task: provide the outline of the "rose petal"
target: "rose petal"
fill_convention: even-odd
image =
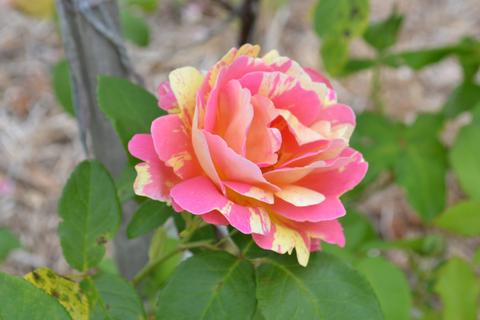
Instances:
[[[228,220],[231,225],[243,233],[247,234],[254,233],[264,233],[269,231],[270,227],[270,220],[268,215],[263,209],[247,207],[239,205],[231,201],[219,192],[213,183],[207,177],[201,176],[183,181],[173,187],[170,193],[171,196],[180,207],[194,214],[201,215],[217,210]]]
[[[307,221],[315,222],[332,220],[344,216],[346,212],[342,202],[338,198],[332,197],[328,197],[320,203],[315,205],[299,207],[289,203],[281,199],[277,198],[271,208],[272,211],[290,220],[302,222]]]
[[[134,191],[136,195],[148,197],[152,199],[165,201],[169,200],[170,187],[178,181],[178,179],[174,174],[171,168],[166,167],[162,162],[159,161],[155,162],[143,162],[136,165],[135,169],[137,172],[137,176],[134,183]]]
[[[281,254],[287,253],[291,254],[294,248],[296,251],[297,259],[300,265],[307,266],[310,254],[309,247],[300,233],[295,230],[278,223],[273,223],[269,232],[263,235],[257,234],[252,235],[253,239],[259,247],[277,252]]]
[[[197,175],[201,171],[196,159],[193,155],[193,151],[191,141],[187,136],[186,129],[178,115],[171,114],[157,118],[152,124],[151,129],[154,146],[159,158],[164,161],[167,166],[171,167],[178,176],[184,179]]]
[[[131,139],[128,144],[128,149],[130,153],[135,157],[143,161],[149,161],[158,160],[158,156],[155,151],[152,138],[150,134],[135,134]]]
[[[248,133],[253,117],[253,108],[250,102],[251,96],[248,90],[242,88],[237,80],[232,80],[226,84],[222,91],[216,108],[217,112],[217,117],[213,133],[223,137],[229,146],[231,148],[240,155],[245,155],[246,151],[247,131]]]
[[[316,92],[311,90],[307,90],[301,86],[300,82],[295,78],[279,72],[252,72],[245,75],[239,80],[243,87],[247,88],[251,91],[252,95],[259,95],[267,97],[271,99],[277,109],[287,110],[295,116],[303,125],[308,126],[314,122],[322,108],[321,102]]]
[[[293,185],[288,185],[281,190],[275,193],[275,196],[295,206],[300,207],[310,206],[318,204],[325,200],[325,196],[322,194],[311,189],[299,186]]]
[[[268,182],[263,176],[261,171],[257,165],[245,158],[239,155],[230,148],[222,138],[205,131],[202,131],[208,144],[208,148],[216,168],[222,175],[222,180],[241,182],[274,191],[278,191],[278,187]]]
[[[187,123],[190,123],[194,111],[197,92],[200,87],[204,77],[198,70],[192,67],[185,67],[177,69],[169,73],[169,80],[171,88],[176,98],[180,112],[181,119]]]
[[[364,161],[363,157],[357,152],[352,149],[347,149],[344,153],[346,156],[349,152],[353,152],[350,157],[350,161],[344,165],[329,171],[313,172],[298,182],[298,184],[310,188],[328,196],[339,196],[352,189],[363,179],[368,169],[368,163]]]
[[[157,91],[158,97],[158,106],[162,109],[166,111],[172,110],[178,106],[177,103],[176,97],[171,88],[169,81],[163,81],[158,87]]]

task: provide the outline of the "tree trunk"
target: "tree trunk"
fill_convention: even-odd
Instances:
[[[107,167],[114,177],[118,177],[124,169],[127,163],[127,157],[123,147],[111,124],[98,107],[96,93],[98,75],[109,75],[126,78],[132,78],[132,73],[120,33],[118,9],[116,1],[110,0],[56,0],[65,51],[70,67],[75,110],[80,130],[82,142],[88,156],[92,154]],[[126,237],[126,225],[137,205],[132,201],[123,205],[123,221],[122,226],[114,242],[115,248],[115,256],[122,274],[128,278],[132,278],[135,273],[147,262],[148,238],[141,238],[128,241]]]

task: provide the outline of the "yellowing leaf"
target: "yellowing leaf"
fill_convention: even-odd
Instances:
[[[11,0],[12,5],[17,9],[29,15],[40,17],[49,17],[53,16],[54,10],[54,0]]]
[[[73,320],[89,320],[89,307],[87,299],[81,292],[79,284],[67,278],[61,276],[55,273],[51,270],[47,268],[39,268],[25,275],[24,278],[38,288],[57,299],[57,300],[68,312]]]

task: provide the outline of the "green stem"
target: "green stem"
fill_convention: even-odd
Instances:
[[[373,103],[374,110],[378,113],[383,114],[385,110],[385,106],[381,95],[381,64],[377,62],[373,69],[373,76],[371,84],[370,97]]]
[[[207,241],[201,241],[188,243],[181,245],[175,249],[168,253],[152,261],[145,266],[132,280],[132,285],[136,286],[147,276],[154,271],[157,267],[171,258],[176,255],[183,251],[192,249],[197,248],[204,248],[213,250],[217,250],[216,246],[211,245],[211,241],[209,240]]]

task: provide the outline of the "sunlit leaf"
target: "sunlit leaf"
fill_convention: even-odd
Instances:
[[[379,301],[386,320],[407,320],[411,319],[412,298],[407,280],[403,272],[394,265],[382,258],[363,258],[357,265],[358,269],[367,279],[372,286],[375,293]]]
[[[442,315],[442,320],[476,320],[478,303],[480,296],[480,283],[472,267],[462,259],[456,257],[449,260],[439,271],[437,275],[437,282],[435,286],[435,292],[439,294],[443,304]]]
[[[22,278],[11,276],[4,273],[0,273],[0,319],[8,320],[12,319],[19,320],[67,320],[72,319],[66,310],[54,297],[50,296],[42,290],[37,288],[27,281]]]
[[[334,75],[338,75],[341,71],[346,63],[347,63],[349,50],[348,46],[348,42],[342,38],[338,37],[330,37],[325,39],[322,43],[321,51],[321,55],[323,60],[323,64],[328,73]]]
[[[461,129],[454,144],[450,152],[450,162],[463,190],[473,199],[480,200],[480,148],[478,147],[480,142],[480,118],[474,118],[473,122],[467,126]],[[480,104],[478,109],[480,111]]]
[[[39,268],[24,276],[25,280],[26,280],[56,299],[68,312],[73,319],[78,320],[89,320],[89,308],[88,301],[81,291],[79,284],[67,278],[58,275],[48,268]]]
[[[457,204],[446,209],[447,210],[434,221],[436,225],[441,228],[460,235],[467,236],[480,236],[480,201],[465,201]]]
[[[365,30],[368,25],[369,15],[369,0],[318,0],[314,13],[314,29],[320,37],[329,36],[334,37],[338,36],[347,37],[353,37],[361,35]]]

